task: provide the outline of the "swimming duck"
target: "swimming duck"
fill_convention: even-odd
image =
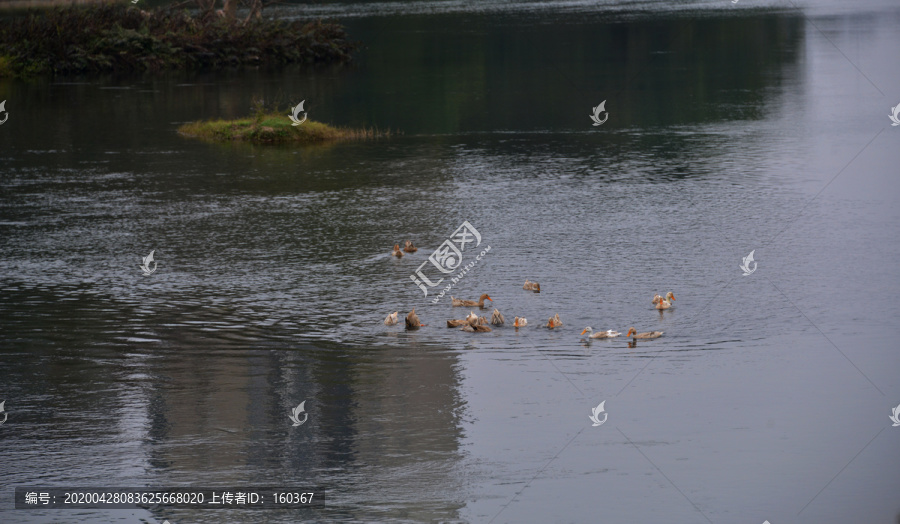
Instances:
[[[390,326],[398,324],[398,312],[396,311],[391,314],[388,315],[384,321],[384,325]]]
[[[499,326],[505,324],[505,319],[498,309],[495,308],[492,313],[491,324]]]
[[[461,330],[469,332],[491,332],[492,330],[488,325],[487,319],[483,316],[472,320],[462,327]]]
[[[625,337],[631,337],[634,339],[652,339],[659,338],[664,333],[661,331],[655,331],[651,332],[637,333],[634,327],[630,327]]]
[[[563,324],[560,319],[558,313],[552,317],[549,318],[548,323],[546,326],[548,328],[553,329],[557,327],[561,327]]]
[[[400,258],[403,256],[403,252],[400,249],[399,244],[395,244],[395,245],[391,254],[393,256]]]
[[[652,304],[655,304],[657,310],[667,309],[672,306],[669,300],[674,301],[675,299],[673,292],[668,292],[664,298],[658,294],[654,295],[652,300]]]
[[[404,246],[403,251],[408,253],[412,253],[417,251],[417,249],[410,240],[406,240]]]
[[[523,289],[536,292],[540,292],[540,284],[536,282],[532,282],[527,279],[526,280],[523,286]]]
[[[594,333],[591,327],[586,327],[581,333],[582,336],[586,333],[590,333],[589,338],[594,339],[601,339],[618,337],[621,333],[612,330],[602,331]]]
[[[447,323],[448,328],[453,327],[458,327],[463,326],[466,324],[478,322],[478,317],[471,310],[470,313],[465,319],[455,320],[448,320]]]
[[[516,316],[514,320],[514,327],[518,328],[527,326],[527,319],[523,317],[520,317]]]
[[[419,328],[424,326],[424,324],[421,324],[419,318],[416,314],[414,308],[407,316],[405,320],[407,330],[415,330]]]
[[[447,327],[456,327],[463,326],[467,324],[475,324],[480,323],[480,320],[476,314],[469,310],[469,313],[464,320],[447,320]],[[487,325],[487,321],[485,321],[484,325]]]
[[[484,301],[487,300],[493,301],[487,294],[480,295],[479,301],[465,300],[455,298],[451,296],[451,303],[453,307],[458,307],[463,306],[470,307],[474,307],[476,306],[482,309],[484,308]]]

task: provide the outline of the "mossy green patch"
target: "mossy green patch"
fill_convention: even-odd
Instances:
[[[390,136],[390,132],[367,129],[340,128],[307,119],[302,125],[294,126],[287,115],[275,114],[265,114],[254,117],[232,120],[218,120],[194,122],[182,125],[178,129],[179,133],[186,136],[221,142],[234,141],[244,141],[254,143],[280,144],[287,143],[312,144],[348,140],[364,140]]]
[[[5,55],[0,55],[0,78],[6,77],[10,77],[14,76],[14,70],[12,66],[13,60],[11,56]]]

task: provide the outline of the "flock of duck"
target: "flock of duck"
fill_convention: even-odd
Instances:
[[[404,246],[403,250],[401,251],[399,244],[395,244],[395,245],[391,253],[391,255],[401,259],[404,253],[415,253],[418,249],[413,244],[410,240],[406,240]]]
[[[490,325],[497,327],[506,325],[504,315],[495,307],[489,322],[485,316],[478,316],[472,311],[463,319],[450,319],[446,321],[448,328],[459,328],[463,331],[470,332],[492,332]],[[494,302],[488,294],[482,294],[477,301],[459,299],[451,296],[451,306],[456,307],[476,307],[480,309],[485,309],[485,300]],[[651,302],[657,310],[665,310],[671,307],[675,297],[671,291],[664,296],[655,294]],[[605,339],[619,337],[621,332],[610,330],[595,332],[589,325],[582,331],[581,335],[588,334],[589,339]],[[663,335],[663,331],[654,331],[639,333],[631,326],[625,336],[632,338],[634,343],[639,339],[655,339]],[[424,327],[414,309],[405,317],[405,326],[407,330],[415,330]],[[544,327],[551,329],[562,328],[563,324],[558,313],[548,319],[547,323]],[[399,311],[395,311],[387,316],[384,321],[384,325],[391,326],[399,324]],[[528,291],[541,292],[540,284],[526,279],[523,289]],[[528,325],[527,318],[515,316],[512,326],[518,329]],[[414,252],[418,249],[410,241],[406,241],[403,251],[408,252]],[[392,256],[403,257],[399,244],[395,244]]]

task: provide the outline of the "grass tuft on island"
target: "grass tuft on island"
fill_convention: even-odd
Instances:
[[[215,120],[186,123],[177,129],[181,135],[219,142],[243,141],[258,144],[318,144],[337,141],[365,140],[388,137],[391,135],[390,131],[380,131],[376,129],[357,129],[336,127],[307,119],[302,125],[294,126],[285,114],[270,113],[254,117],[232,120]]]
[[[6,20],[0,28],[0,77],[28,77],[37,75],[103,72],[157,71],[167,69],[209,69],[247,65],[330,62],[349,61],[358,44],[349,40],[343,27],[335,23],[288,21],[261,18],[238,22],[163,8],[145,11],[128,3],[103,3],[57,7]]]

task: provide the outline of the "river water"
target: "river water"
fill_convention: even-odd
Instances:
[[[281,7],[280,16],[332,16],[363,44],[356,63],[332,67],[0,82],[10,119],[0,127],[0,394],[9,418],[0,428],[0,521],[9,522],[285,523],[303,521],[704,523],[896,522],[900,513],[900,429],[888,419],[900,400],[896,262],[900,256],[899,130],[887,116],[900,101],[900,6],[892,2],[740,2],[398,2]],[[132,510],[15,510],[13,487],[282,486],[316,493],[316,504],[295,510],[192,509],[156,506]],[[176,126],[189,120],[245,116],[254,95],[292,106],[303,99],[310,118],[340,125],[390,128],[390,139],[304,148],[205,143],[178,136]],[[446,319],[466,316],[439,292],[464,267],[471,266],[446,295],[474,299],[487,292],[508,321],[524,315],[530,326],[472,334],[444,328]],[[445,276],[426,260],[466,220],[481,237],[462,252],[459,270]],[[665,331],[659,340],[584,341],[583,327]],[[426,327],[411,332],[381,324],[386,314],[415,308]],[[390,256],[391,246],[410,238],[421,248],[399,260]],[[677,296],[672,309],[658,313],[649,299],[670,290]],[[424,262],[423,275],[443,282],[423,293],[410,278]],[[607,122],[593,127],[590,110],[605,100]],[[158,269],[147,277],[138,266],[152,249]],[[293,427],[290,411],[304,400],[307,421]],[[588,417],[603,401],[605,423],[595,427]],[[555,331],[541,327],[556,312],[565,324]],[[540,294],[522,291],[525,278],[541,282]],[[749,276],[739,267],[752,250]]]

